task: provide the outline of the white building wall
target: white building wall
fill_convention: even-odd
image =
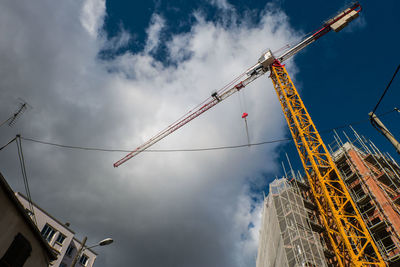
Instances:
[[[81,242],[74,238],[75,232],[70,229],[64,224],[60,222],[56,219],[50,215],[38,206],[33,203],[33,207],[37,224],[39,231],[42,231],[46,224],[50,225],[56,232],[50,240],[48,240],[49,245],[56,251],[58,255],[57,260],[53,262],[50,266],[59,267],[69,267],[72,262],[73,257],[75,256],[78,250],[81,246]],[[87,255],[89,259],[85,267],[92,267],[96,258],[97,254],[92,251],[93,250],[88,249],[83,252]],[[25,196],[18,192],[17,191],[16,196],[21,203],[25,208],[29,210],[29,203]],[[70,244],[74,247],[74,251],[70,257],[65,254]],[[60,234],[64,235],[66,238],[61,244],[56,241]],[[82,267],[82,265],[77,262],[76,267]]]

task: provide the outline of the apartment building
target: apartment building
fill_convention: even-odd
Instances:
[[[34,224],[25,211],[25,209],[17,199],[14,194],[14,193],[0,172],[0,227],[1,231],[0,238],[0,266],[13,266],[36,267],[46,267],[56,260],[56,256],[51,247],[47,244]]]
[[[42,236],[47,242],[52,249],[57,253],[57,260],[53,261],[49,266],[60,267],[69,267],[81,246],[81,241],[75,237],[75,232],[69,228],[69,223],[62,223],[36,204],[32,203],[34,213],[38,228]],[[76,267],[93,267],[97,254],[90,249],[85,249],[77,262]],[[25,207],[27,212],[30,212],[30,207],[28,199],[21,193],[17,192],[15,194],[20,203]]]

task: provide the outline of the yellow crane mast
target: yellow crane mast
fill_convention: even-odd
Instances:
[[[170,125],[121,159],[114,163],[115,168],[142,152],[236,92],[242,89],[256,79],[269,72],[275,89],[299,154],[315,200],[318,208],[320,220],[326,229],[326,236],[335,254],[336,261],[339,266],[350,266],[354,267],[365,266],[386,266],[376,246],[339,173],[298,93],[282,63],[333,29],[336,33],[344,28],[349,22],[358,17],[361,7],[359,3],[353,3],[352,5],[329,20],[316,32],[308,36],[300,42],[276,58],[270,50],[262,54],[257,63],[248,69],[243,74],[223,88],[213,94],[207,99],[180,119]]]
[[[336,256],[339,266],[386,266],[372,238],[368,231],[364,222],[339,174],[338,170],[332,159],[315,126],[285,68],[277,59],[272,65],[271,70],[271,78],[301,160],[320,214],[320,218],[324,225],[329,239]]]

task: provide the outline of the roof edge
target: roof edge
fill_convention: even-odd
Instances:
[[[44,240],[39,231],[37,227],[29,216],[26,212],[25,209],[16,197],[14,192],[5,179],[1,172],[0,173],[0,185],[4,190],[9,198],[15,205],[20,214],[24,219],[29,226],[29,227],[32,231],[34,235],[39,241],[42,247],[46,250],[47,254],[49,257],[50,261],[53,261],[57,259],[57,256],[53,250],[48,243]]]

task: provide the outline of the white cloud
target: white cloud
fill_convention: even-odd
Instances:
[[[233,7],[230,3],[229,4],[227,0],[210,0],[210,3],[223,10],[229,10],[233,9]]]
[[[81,11],[81,15],[80,20],[82,24],[83,27],[94,37],[98,36],[98,32],[103,24],[104,19],[105,5],[105,0],[87,0],[85,1],[84,2],[83,7]]]
[[[261,201],[263,197],[250,192],[249,188],[246,186],[244,186],[242,192],[238,197],[238,201],[234,218],[235,228],[235,232],[240,234],[240,239],[236,242],[237,258],[238,266],[248,266],[249,262],[253,262],[255,258],[255,253],[258,249],[259,231],[261,223],[261,215],[263,202]],[[255,203],[254,198],[260,200]]]
[[[165,25],[165,21],[164,20],[161,16],[157,14],[153,14],[152,18],[151,19],[149,28],[146,30],[147,36],[147,37],[146,43],[144,51],[146,53],[154,52],[155,48],[156,50],[157,48],[160,43],[160,34]]]
[[[1,114],[7,114],[15,108],[9,104],[13,98],[22,97],[34,107],[13,129],[3,128],[0,137],[3,142],[18,133],[28,137],[75,145],[117,148],[134,148],[165,127],[253,64],[266,48],[279,48],[296,37],[283,14],[276,10],[263,12],[259,25],[252,25],[249,18],[243,17],[240,23],[224,24],[208,21],[197,12],[198,19],[188,33],[169,34],[166,55],[173,65],[164,65],[151,55],[157,49],[167,21],[155,13],[147,30],[147,39],[144,51],[125,53],[110,61],[103,61],[98,58],[99,49],[106,47],[111,50],[126,45],[131,37],[125,31],[113,42],[98,34],[103,24],[106,10],[104,1],[89,0],[82,3],[71,1],[54,2],[42,0],[33,2],[26,1],[0,3],[0,60]],[[251,209],[252,201],[246,188],[247,181],[276,170],[276,145],[230,150],[190,153],[144,153],[114,170],[112,163],[125,155],[73,151],[24,142],[25,153],[33,198],[43,207],[63,221],[70,221],[74,230],[81,236],[86,235],[94,242],[110,234],[116,241],[114,245],[102,250],[96,266],[119,266],[123,265],[152,266],[166,265],[175,266],[247,266],[253,264],[257,240],[259,208]],[[238,97],[234,95],[225,101],[159,143],[154,148],[185,148],[219,146],[246,143],[246,137]],[[247,87],[243,94],[246,99],[250,134],[254,142],[279,138],[285,134],[286,125],[270,80],[265,76]],[[22,190],[14,151],[9,148],[0,155],[0,169],[16,190]],[[222,8],[227,1],[217,1]],[[288,71],[295,69],[292,63]],[[255,228],[247,228],[251,222]]]
[[[102,48],[105,51],[110,52],[114,52],[127,47],[130,43],[133,38],[129,32],[121,26],[120,29],[117,35],[109,39],[107,39],[107,37],[105,33],[104,34],[106,39],[104,41]]]

